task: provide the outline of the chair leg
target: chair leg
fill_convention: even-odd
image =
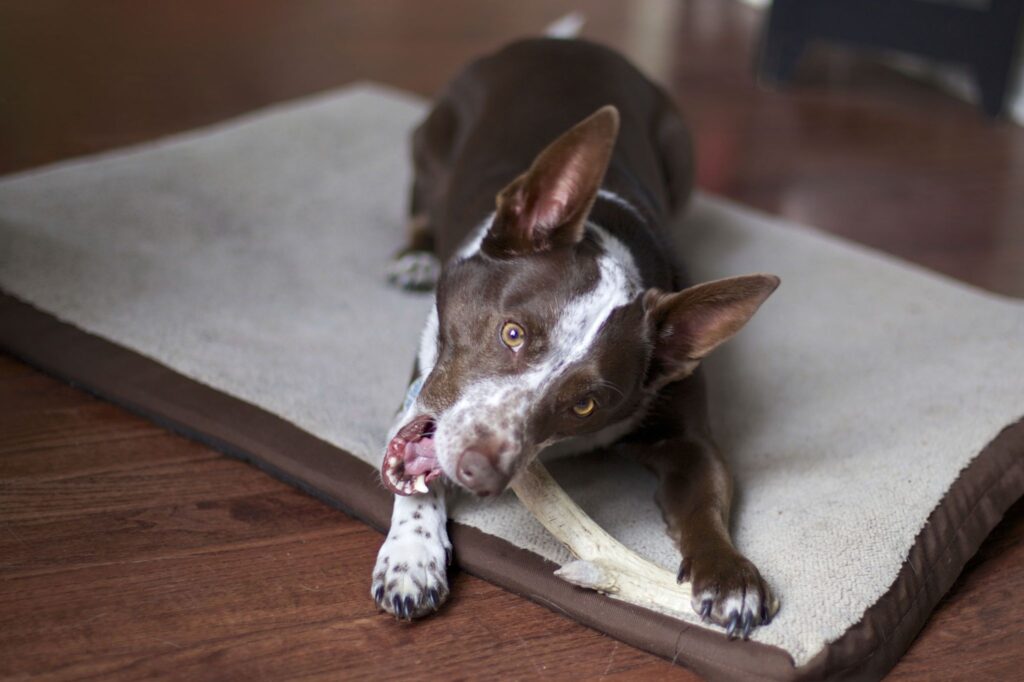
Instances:
[[[1004,112],[1010,75],[1010,60],[1008,59],[999,64],[988,61],[976,64],[973,68],[976,83],[980,94],[981,106],[986,115],[995,118],[1001,116]]]
[[[1024,6],[1023,0],[994,0],[988,14],[988,35],[984,44],[980,46],[971,64],[980,95],[982,108],[986,114],[992,117],[999,117],[1004,113],[1014,65]]]
[[[771,8],[762,34],[756,69],[760,82],[768,84],[782,84],[791,80],[806,45],[807,37],[804,30],[805,13],[801,0],[775,0]]]

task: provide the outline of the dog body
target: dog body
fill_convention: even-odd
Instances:
[[[692,185],[692,152],[686,127],[668,97],[617,53],[584,41],[536,39],[519,42],[470,65],[445,91],[412,139],[415,177],[411,194],[411,244],[396,262],[394,281],[411,289],[430,286],[442,261],[434,308],[423,333],[411,390],[392,430],[382,464],[382,480],[396,495],[392,527],[379,555],[370,592],[381,607],[399,617],[417,617],[435,610],[447,595],[446,565],[451,553],[446,531],[445,494],[452,483],[480,496],[499,494],[518,471],[541,452],[582,452],[608,446],[637,457],[659,475],[658,503],[682,555],[680,578],[693,581],[693,607],[706,618],[744,636],[770,618],[776,606],[757,569],[733,547],[728,530],[732,482],[709,433],[699,360],[741,328],[779,283],[775,277],[754,274],[686,288],[667,233],[670,219],[684,208]]]

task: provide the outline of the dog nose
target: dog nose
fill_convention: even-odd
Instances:
[[[464,486],[479,496],[495,495],[501,493],[507,485],[509,478],[497,465],[493,460],[483,453],[475,450],[466,450],[461,455],[459,459],[456,473],[459,480]]]

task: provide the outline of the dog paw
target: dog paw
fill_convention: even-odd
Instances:
[[[738,553],[724,553],[720,552],[683,559],[679,573],[679,581],[690,580],[692,587],[692,607],[705,622],[711,622],[725,628],[730,639],[742,636],[746,640],[754,628],[771,622],[779,607],[779,603],[753,563]]]
[[[451,546],[444,528],[428,528],[412,520],[407,524],[391,530],[378,555],[371,586],[371,595],[378,607],[400,619],[409,620],[425,616],[437,610],[448,598],[447,566],[450,562]]]
[[[434,254],[424,251],[411,251],[397,257],[390,265],[388,271],[388,280],[393,285],[406,290],[415,291],[427,291],[434,288],[440,275],[441,265],[439,260]]]

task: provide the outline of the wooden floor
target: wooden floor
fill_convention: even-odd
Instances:
[[[0,677],[140,679],[149,675],[185,679],[339,677],[653,678],[694,679],[691,674],[467,575],[455,575],[451,603],[435,618],[408,626],[377,614],[368,595],[368,577],[381,537],[360,523],[248,467],[160,429],[0,355]],[[849,53],[817,48],[804,62],[796,86],[782,93],[757,89],[750,72],[761,14],[729,0],[586,2],[587,35],[619,47],[670,88],[697,131],[700,186],[759,208],[831,231],[999,293],[1024,296],[1024,129],[983,120],[970,106]],[[576,5],[568,1],[392,0],[292,2],[209,0],[203,3],[43,0],[0,5],[0,173],[20,170],[68,157],[130,144],[227,118],[260,106],[366,78],[430,95],[462,62],[515,36],[531,34]],[[1018,503],[970,565],[893,674],[892,679],[1020,679],[1024,664],[1024,507]]]

